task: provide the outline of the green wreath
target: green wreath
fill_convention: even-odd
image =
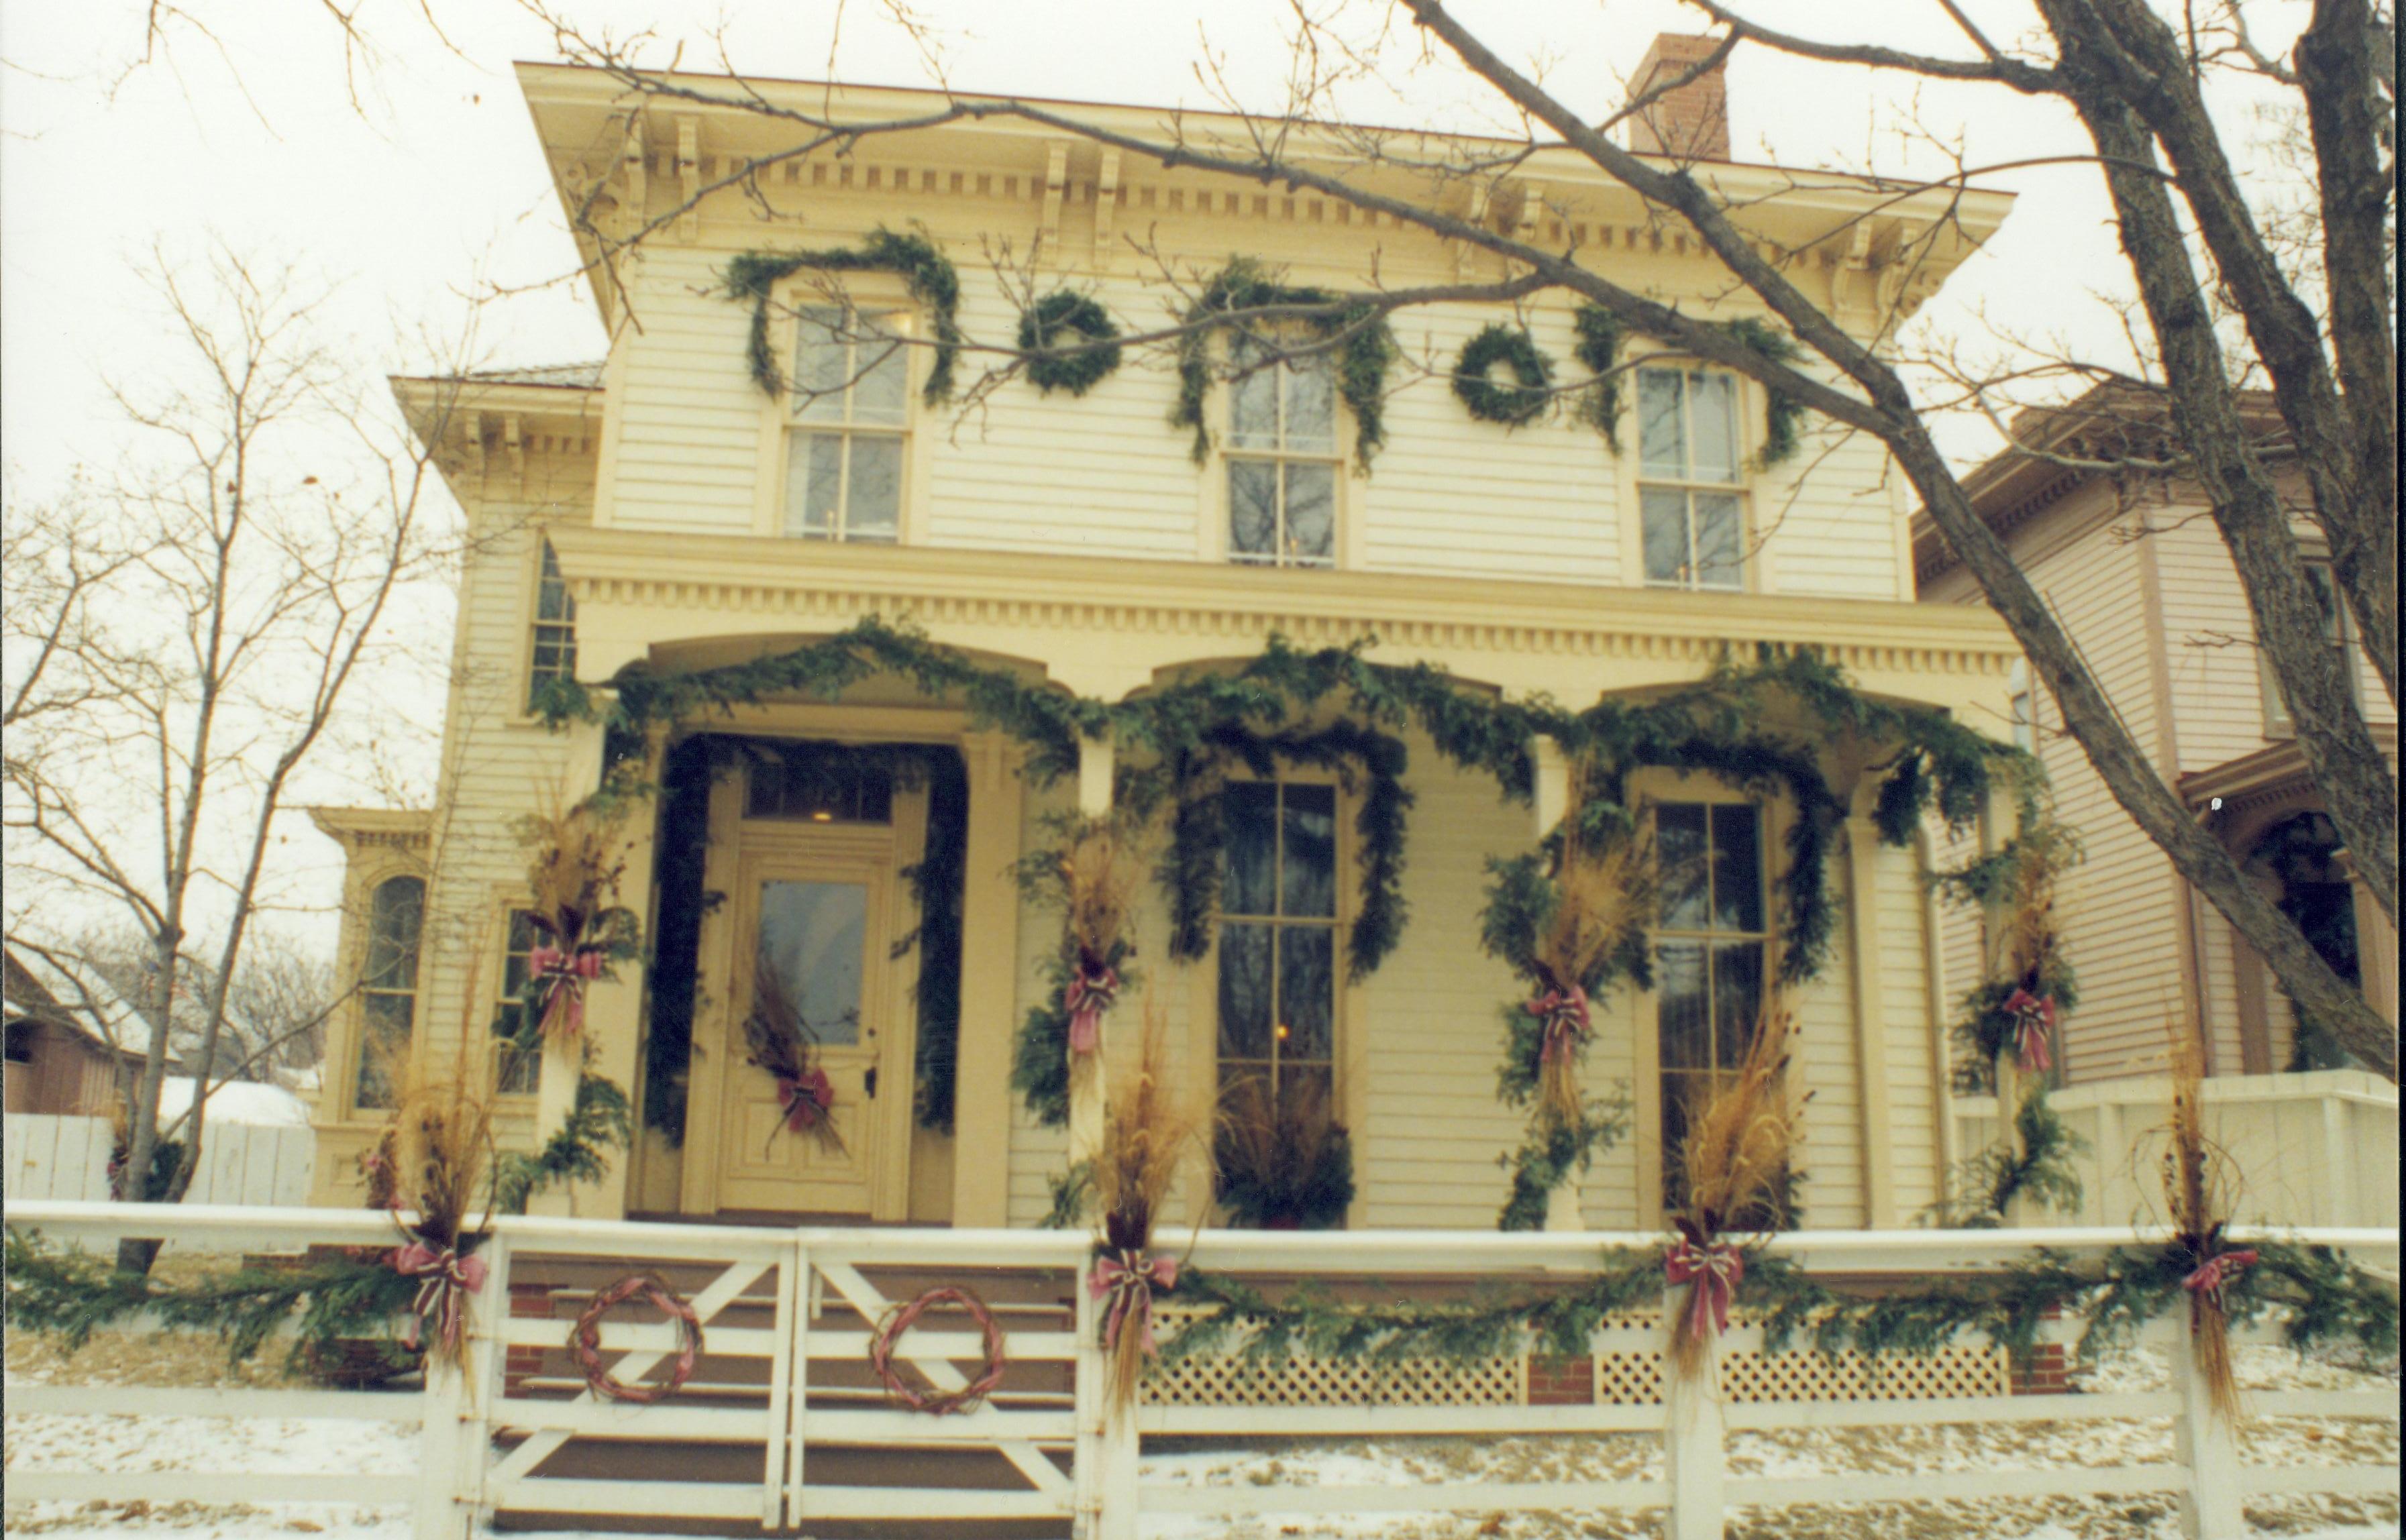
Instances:
[[[1117,328],[1103,306],[1090,296],[1061,289],[1043,297],[1022,315],[1016,342],[1021,351],[1031,355],[1026,365],[1026,378],[1043,394],[1061,389],[1077,398],[1119,368],[1121,358]],[[1054,338],[1067,331],[1088,345],[1068,353],[1054,353]]]
[[[1452,389],[1473,417],[1516,429],[1542,415],[1551,399],[1552,359],[1537,347],[1526,332],[1492,322],[1464,346],[1452,378]],[[1490,379],[1491,371],[1498,362],[1507,365],[1519,384],[1500,387]]]
[[[745,353],[753,377],[766,395],[782,396],[787,386],[771,333],[770,308],[774,285],[806,268],[830,272],[884,271],[899,276],[913,299],[929,310],[935,334],[933,360],[922,389],[923,400],[932,407],[952,398],[957,355],[967,340],[957,325],[959,284],[956,271],[931,240],[922,234],[899,234],[879,227],[858,247],[790,252],[743,252],[730,260],[721,276],[726,298],[754,306]]]

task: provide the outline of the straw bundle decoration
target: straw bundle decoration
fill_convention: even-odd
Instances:
[[[1175,1257],[1149,1255],[1154,1219],[1167,1197],[1196,1127],[1166,1079],[1163,1023],[1147,999],[1140,1055],[1111,1088],[1100,1145],[1093,1162],[1095,1195],[1100,1211],[1101,1239],[1088,1278],[1088,1293],[1100,1303],[1108,1404],[1117,1412],[1131,1406],[1148,1361],[1158,1351],[1152,1321],[1154,1296],[1176,1286],[1180,1264]]]
[[[488,1187],[494,1151],[491,1107],[481,1055],[472,1057],[470,1043],[477,1040],[465,1023],[451,1066],[438,1070],[422,1054],[389,1067],[401,1092],[380,1151],[388,1148],[394,1217],[404,1239],[388,1259],[391,1270],[418,1281],[403,1342],[460,1368],[464,1367],[469,1306],[486,1278],[486,1264],[473,1254],[490,1232],[489,1203],[474,1231],[468,1228],[474,1202]],[[472,967],[468,1000],[479,999]]]
[[[2201,1113],[2202,1050],[2196,1037],[2175,1026],[2170,1029],[2170,1062],[2172,1094],[2162,1174],[2168,1214],[2174,1235],[2172,1245],[2183,1272],[2182,1285],[2188,1297],[2191,1335],[2199,1371],[2215,1413],[2234,1423],[2242,1415],[2230,1355],[2223,1287],[2235,1275],[2259,1259],[2256,1250],[2228,1247],[2224,1237],[2233,1199],[2234,1166],[2228,1153],[2204,1135]]]
[[[764,959],[756,968],[751,1008],[743,1021],[748,1064],[769,1074],[776,1081],[779,1102],[785,1114],[778,1128],[813,1137],[827,1153],[841,1155],[846,1149],[834,1122],[834,1087],[819,1061],[817,1032],[804,1015],[781,972]]]
[[[1224,1096],[1214,1140],[1217,1196],[1238,1224],[1276,1229],[1320,1228],[1341,1224],[1355,1194],[1349,1131],[1335,1119],[1326,1084],[1318,1079],[1299,1076],[1272,1094],[1263,1080],[1248,1078],[1230,1086]]]
[[[1068,1014],[1068,1042],[1072,1063],[1092,1062],[1100,1050],[1100,1020],[1115,1000],[1122,982],[1114,964],[1122,954],[1136,877],[1122,855],[1120,833],[1108,819],[1085,819],[1079,824],[1060,855],[1059,880],[1064,901],[1064,1007]]]
[[[1673,1318],[1672,1358],[1679,1371],[1695,1377],[1708,1371],[1718,1335],[1727,1327],[1731,1304],[1746,1265],[1742,1249],[1719,1237],[1728,1228],[1777,1229],[1789,1222],[1791,1154],[1801,1131],[1804,1098],[1791,1097],[1785,1079],[1797,1025],[1776,997],[1767,1000],[1747,1053],[1730,1079],[1716,1089],[1691,1124],[1677,1154],[1684,1178],[1685,1207],[1672,1221],[1679,1235],[1665,1257],[1666,1281],[1690,1289],[1686,1306]]]
[[[2054,913],[2056,878],[2079,855],[2078,848],[2067,831],[2058,834],[2059,826],[2045,824],[2023,829],[2014,841],[2005,903],[2008,917],[2003,940],[2003,972],[2008,987],[1997,1008],[2011,1025],[1998,1048],[2010,1050],[2024,1075],[2045,1076],[2052,1068],[2052,1040],[2059,1014],[2072,1005],[2069,970],[2063,964]]]
[[[615,902],[625,870],[629,842],[623,831],[624,806],[614,798],[589,798],[567,809],[529,816],[521,829],[531,855],[527,874],[531,901],[529,911],[541,939],[530,955],[528,987],[539,1038],[573,1037],[582,1031],[587,986],[603,975],[608,962],[630,946],[631,915]]]
[[[1615,820],[1596,827],[1578,814],[1565,820],[1553,881],[1555,900],[1550,913],[1537,930],[1530,959],[1540,993],[1522,1008],[1541,1024],[1538,1105],[1561,1126],[1578,1122],[1583,1105],[1577,1073],[1592,1027],[1588,986],[1613,958],[1642,943],[1644,930],[1654,915],[1662,883],[1652,839],[1644,825]]]

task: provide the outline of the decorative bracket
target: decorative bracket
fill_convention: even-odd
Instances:
[[[1065,194],[1068,148],[1066,145],[1055,144],[1050,148],[1039,237],[1039,259],[1049,259],[1058,247],[1061,211]]]
[[[678,119],[677,165],[684,205],[678,220],[678,237],[689,243],[699,236],[701,172],[700,155],[701,124],[698,117],[683,116]]]
[[[1097,190],[1094,241],[1094,262],[1097,269],[1108,268],[1113,254],[1113,227],[1118,198],[1121,152],[1116,148],[1107,148],[1102,154]]]
[[[514,484],[522,488],[524,483],[525,464],[520,416],[517,412],[502,414],[502,444],[508,473]]]
[[[620,158],[620,167],[626,186],[626,202],[620,212],[622,238],[630,237],[642,229],[646,219],[648,184],[647,148],[643,117],[639,111],[630,115]]]

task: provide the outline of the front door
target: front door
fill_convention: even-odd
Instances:
[[[907,1217],[913,1052],[911,985],[916,953],[897,958],[895,943],[915,925],[915,911],[900,873],[917,859],[924,795],[898,790],[848,822],[786,815],[777,802],[725,783],[714,788],[706,887],[726,897],[705,920],[701,951],[706,1002],[697,1014],[695,1063],[686,1131],[682,1207],[688,1213],[855,1216],[882,1221]],[[761,1062],[789,1070],[802,1064],[824,1074],[830,1097],[826,1136],[797,1122],[778,1072]],[[781,1055],[755,1042],[756,1030],[778,1043],[807,1044]]]

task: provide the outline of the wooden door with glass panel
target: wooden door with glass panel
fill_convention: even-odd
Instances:
[[[876,1098],[884,1049],[895,1005],[888,957],[894,885],[890,841],[863,834],[832,830],[771,849],[747,850],[739,866],[729,1036],[719,1130],[719,1208],[833,1214],[871,1212],[876,1173],[893,1155]],[[796,1104],[817,1101],[815,1083],[778,1073],[779,1053],[760,1048],[759,1037],[793,1044],[791,1063],[823,1074],[828,1102],[822,1112]]]

